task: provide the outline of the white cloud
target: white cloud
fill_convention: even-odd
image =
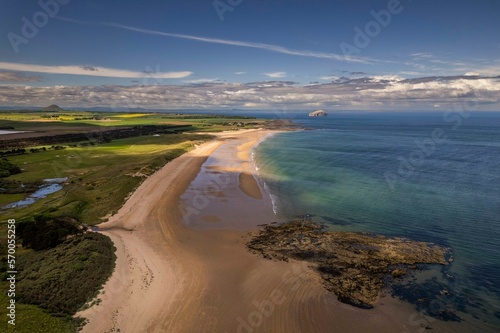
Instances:
[[[470,66],[472,65],[467,66],[468,72],[464,75],[468,75],[472,73],[483,75],[491,76],[500,75],[500,63],[498,64],[491,64],[483,66]]]
[[[489,59],[477,58],[466,61],[458,59],[444,59],[428,52],[417,52],[409,55],[412,60],[404,62],[404,65],[413,67],[420,72],[415,75],[441,76],[450,75],[464,75],[463,73],[468,76],[473,75],[493,76],[500,75],[500,59]],[[407,73],[411,73],[411,71],[406,71]],[[405,72],[401,72],[401,74],[405,74]]]
[[[271,81],[244,83],[210,82],[206,81],[199,84],[175,85],[148,85],[126,86],[111,85],[82,87],[78,86],[59,86],[45,87],[22,85],[0,85],[0,105],[25,106],[57,104],[63,107],[91,107],[122,108],[177,109],[193,108],[206,109],[257,108],[286,108],[290,110],[303,110],[319,106],[326,109],[360,109],[373,110],[375,105],[379,109],[425,109],[430,110],[440,105],[440,110],[453,103],[473,102],[486,108],[499,110],[500,104],[500,81],[496,78],[476,76],[424,77],[405,79],[395,76],[380,76],[303,86],[285,81]]]
[[[278,71],[278,72],[262,73],[266,76],[273,78],[281,78],[286,77],[287,73],[286,72]]]
[[[27,64],[4,62],[0,62],[0,69],[15,71],[55,74],[83,75],[90,76],[110,77],[119,78],[138,78],[151,77],[159,79],[170,79],[185,78],[193,73],[189,71],[171,72],[152,72],[134,71],[101,67],[87,66],[60,66],[50,65],[52,66],[42,65]]]
[[[326,81],[332,81],[340,79],[340,77],[336,76],[323,76],[318,78],[321,80]]]
[[[201,79],[186,80],[182,82],[188,83],[195,84],[211,82],[214,82],[220,80],[217,78],[212,78],[214,79],[206,78],[199,78]]]
[[[431,53],[427,52],[417,52],[410,55],[414,58],[421,58],[430,59],[435,57],[431,54]]]
[[[401,75],[407,75],[414,76],[421,75],[421,73],[413,71],[403,71],[398,73]]]
[[[107,26],[146,34],[190,40],[207,43],[228,45],[260,49],[266,50],[272,52],[298,56],[318,58],[359,63],[372,63],[378,60],[368,58],[353,56],[317,51],[302,50],[292,49],[277,45],[255,42],[242,41],[205,37],[183,34],[165,32],[140,28],[136,27],[123,25],[110,22],[106,22],[90,23],[62,17],[57,17],[57,19],[79,24],[94,25]]]
[[[396,82],[404,80],[405,79],[396,75],[377,75],[379,76],[374,76],[370,77],[371,80],[375,82],[387,81],[392,82]]]
[[[238,72],[234,72],[235,75],[243,75],[248,73],[244,71],[240,71]]]

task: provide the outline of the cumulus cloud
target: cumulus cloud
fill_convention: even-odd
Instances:
[[[38,75],[27,75],[23,73],[13,72],[0,72],[0,81],[7,82],[13,82],[17,83],[28,82],[38,82],[42,80],[42,77]]]
[[[395,76],[378,76],[339,80],[332,82],[309,85],[300,85],[291,81],[268,81],[244,83],[235,83],[208,81],[195,84],[177,85],[138,85],[128,86],[110,85],[81,87],[77,86],[36,87],[25,85],[0,85],[0,105],[19,106],[58,104],[83,108],[88,107],[101,107],[113,109],[141,108],[156,109],[187,109],[276,108],[286,108],[290,110],[302,110],[315,108],[336,109],[386,109],[433,109],[437,104],[442,110],[458,103],[473,102],[479,105],[498,109],[500,105],[500,77],[472,76],[464,76],[448,77],[425,77],[405,79]]]
[[[168,79],[185,78],[193,73],[189,71],[171,72],[160,72],[146,73],[139,71],[134,71],[101,67],[81,66],[61,66],[53,65],[49,66],[45,65],[40,65],[16,63],[4,62],[0,62],[0,69],[12,71],[31,72],[39,73],[62,74],[96,76],[104,77],[125,78],[142,78],[148,76],[152,76],[159,79]]]

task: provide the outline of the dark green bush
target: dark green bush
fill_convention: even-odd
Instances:
[[[22,303],[37,305],[48,310],[53,314],[57,313],[61,314],[72,315],[85,304],[87,300],[91,299],[110,276],[114,268],[115,254],[115,249],[110,239],[103,235],[93,232],[78,235],[51,249],[42,251],[28,253],[19,256],[17,264],[18,272],[18,281],[17,288],[18,300]]]
[[[0,159],[0,177],[7,177],[11,175],[17,174],[22,172],[20,168],[17,165],[13,164],[5,158],[1,158],[3,159]]]
[[[19,223],[17,227],[17,233],[22,240],[23,247],[31,248],[37,251],[48,249],[56,246],[62,243],[69,236],[78,234],[82,232],[77,221],[68,217],[58,217],[54,218],[44,215],[38,215],[34,217],[34,221]]]

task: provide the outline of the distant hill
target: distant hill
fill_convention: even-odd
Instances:
[[[47,107],[41,109],[41,111],[63,111],[65,110],[61,108],[57,105],[51,105]]]

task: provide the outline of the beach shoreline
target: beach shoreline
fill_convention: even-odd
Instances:
[[[102,301],[77,315],[90,319],[81,332],[236,332],[416,332],[427,325],[445,332],[455,332],[456,325],[443,325],[416,312],[410,305],[389,297],[381,297],[379,306],[372,310],[357,309],[339,302],[334,295],[324,289],[318,276],[304,263],[267,260],[249,252],[245,245],[249,238],[248,231],[256,229],[258,224],[269,223],[274,214],[265,195],[257,193],[255,173],[250,164],[251,148],[271,131],[265,129],[218,133],[215,139],[176,159],[151,176],[135,191],[116,215],[100,225],[101,232],[111,238],[117,249],[116,269],[98,297]],[[206,177],[215,177],[220,180],[219,187],[206,187]],[[186,224],[186,211],[191,220]],[[244,173],[245,181],[239,180]]]

